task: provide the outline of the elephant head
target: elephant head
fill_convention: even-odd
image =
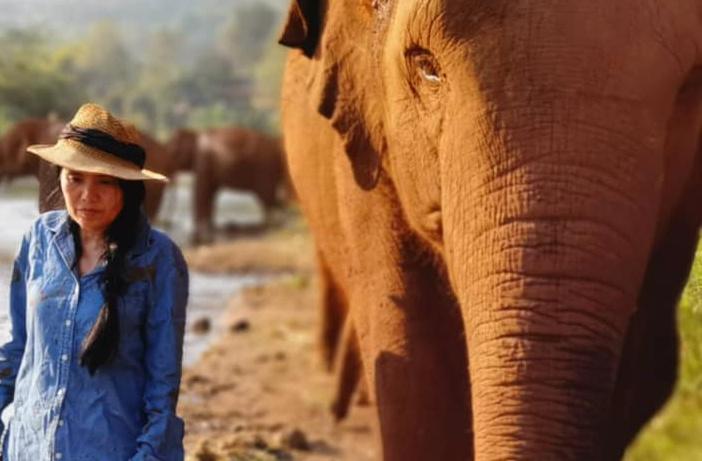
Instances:
[[[170,178],[177,170],[176,159],[172,158],[163,143],[160,142],[145,132],[140,132],[142,146],[146,152],[146,157],[145,168],[160,172]],[[155,220],[158,215],[166,185],[159,181],[145,181],[145,188],[144,211],[149,218]]]
[[[198,137],[198,133],[190,129],[182,128],[175,131],[167,142],[165,148],[175,165],[175,171],[189,171],[193,169],[193,164],[197,149]]]
[[[25,149],[32,144],[51,144],[55,142],[64,124],[57,120],[51,119],[38,118],[22,120],[10,127],[0,138],[0,179],[6,179],[10,180],[16,177],[37,175],[39,163],[37,157],[28,153]]]
[[[479,2],[467,0],[294,0],[280,43],[297,49],[289,57],[286,84],[305,96],[296,99],[291,90],[285,97],[327,121],[346,158],[334,158],[335,171],[348,171],[359,197],[370,198],[386,177],[384,197],[396,204],[409,232],[416,238],[417,253],[430,253],[460,307],[468,356],[473,436],[475,459],[602,459],[619,450],[607,451],[609,419],[623,375],[624,355],[646,314],[671,310],[686,278],[701,219],[694,198],[700,193],[699,138],[702,126],[702,4],[697,1],[628,0]],[[381,408],[381,431],[392,434],[391,417],[384,420]],[[354,213],[348,199],[340,219]],[[386,447],[386,458],[400,460]],[[369,348],[362,345],[367,369]],[[649,306],[654,297],[661,305]]]

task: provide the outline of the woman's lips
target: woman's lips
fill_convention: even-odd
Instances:
[[[81,208],[77,210],[77,212],[83,214],[92,215],[101,213],[101,210],[97,209],[93,209]]]

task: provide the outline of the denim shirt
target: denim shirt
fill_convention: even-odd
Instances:
[[[99,283],[104,267],[100,265],[80,278],[71,268],[75,259],[75,249],[65,210],[42,214],[24,237],[14,265],[10,293],[11,340],[0,347],[0,411],[14,400],[14,414],[4,435],[3,459],[7,461],[65,460],[70,461],[183,460],[184,424],[175,412],[179,388],[186,305],[188,293],[188,271],[180,250],[165,234],[150,228],[144,217],[138,227],[136,244],[126,255],[128,287],[118,302],[120,337],[117,356],[92,375],[79,362],[81,344],[94,323],[104,300]]]

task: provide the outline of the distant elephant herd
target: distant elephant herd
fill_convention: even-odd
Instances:
[[[197,131],[189,129],[178,129],[166,143],[161,143],[146,133],[141,132],[142,144],[147,152],[146,168],[162,172],[170,177],[181,171],[191,171],[194,176],[193,201],[193,241],[198,244],[213,240],[213,214],[217,191],[230,188],[252,193],[257,197],[267,214],[286,197],[287,178],[281,141],[269,135],[249,129],[237,127],[224,127]],[[58,189],[58,173],[55,167],[26,152],[27,146],[34,144],[54,144],[66,123],[52,118],[34,118],[20,121],[0,135],[0,183],[21,176],[36,176],[39,180],[39,210],[45,211],[62,207],[62,196]],[[164,185],[156,181],[146,181],[145,213],[153,220],[158,213],[164,194]]]

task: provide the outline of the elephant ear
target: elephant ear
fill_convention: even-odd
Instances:
[[[340,2],[330,3],[319,0],[293,0],[280,43],[289,46],[302,49],[309,60],[306,66],[307,75],[301,76],[306,82],[308,100],[319,114],[330,120],[331,126],[339,133],[352,166],[355,179],[358,185],[366,190],[375,187],[380,175],[382,152],[386,151],[382,119],[382,85],[372,77],[378,74],[377,65],[382,39],[378,31],[385,31],[376,21],[381,15],[368,14],[368,6],[376,2]]]
[[[301,49],[307,57],[312,57],[317,47],[320,36],[321,21],[320,0],[293,0],[289,8],[288,15],[278,42],[282,45],[294,48]]]

